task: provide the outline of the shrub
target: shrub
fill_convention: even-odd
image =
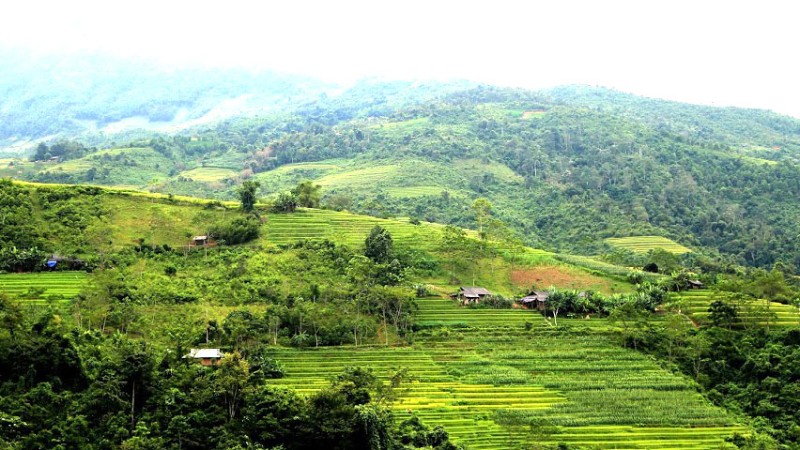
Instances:
[[[215,238],[222,241],[226,244],[233,245],[245,243],[255,239],[259,236],[260,230],[260,222],[256,219],[252,217],[238,217],[229,222],[217,224],[211,230],[210,235]]]

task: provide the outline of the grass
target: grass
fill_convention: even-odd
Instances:
[[[92,182],[99,184],[127,187],[143,188],[166,180],[169,171],[173,164],[168,158],[148,147],[140,148],[121,148],[101,150],[81,158],[54,164],[42,163],[39,174],[57,177],[68,175],[74,177],[77,182],[87,181],[85,176],[89,169],[96,168],[98,173]]]
[[[677,255],[691,252],[692,250],[677,243],[667,238],[659,236],[632,236],[634,237],[616,238],[605,239],[610,245],[633,251],[635,253],[644,253],[657,248],[661,248],[666,251]]]
[[[238,172],[230,169],[213,167],[201,167],[179,173],[179,176],[197,181],[209,183],[221,181],[228,178],[232,178],[237,176]]]
[[[494,162],[487,162],[476,159],[465,159],[454,162],[454,167],[470,179],[474,177],[483,176],[487,174],[491,174],[498,180],[505,182],[517,184],[524,182],[524,178],[516,173],[509,167],[503,164]]]
[[[50,272],[15,274],[0,274],[0,291],[9,295],[13,298],[28,304],[47,304],[53,302],[67,302],[73,299],[88,282],[86,272],[70,271],[59,271],[57,272]]]
[[[380,165],[367,168],[351,170],[346,172],[330,174],[322,177],[314,181],[315,183],[325,187],[366,186],[380,186],[386,179],[391,177],[398,172],[400,166],[394,165]]]
[[[455,195],[446,188],[439,186],[409,186],[407,187],[393,187],[385,189],[390,196],[398,198],[416,198],[429,196],[432,197],[440,197],[443,191],[448,191],[451,195]]]

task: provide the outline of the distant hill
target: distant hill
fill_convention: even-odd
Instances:
[[[713,270],[723,270],[726,263],[767,267],[779,261],[793,269],[800,267],[800,209],[795,199],[800,195],[800,121],[768,111],[700,106],[640,97],[602,88],[569,86],[538,92],[461,84],[370,81],[312,100],[295,102],[280,111],[228,120],[177,135],[157,134],[126,141],[89,143],[98,147],[71,157],[36,162],[0,160],[0,175],[45,182],[87,183],[133,187],[157,192],[232,199],[241,180],[252,178],[261,182],[260,196],[272,197],[308,178],[323,187],[323,203],[377,216],[401,216],[476,228],[471,203],[480,196],[491,200],[494,215],[531,245],[553,251],[588,254],[615,253],[618,262],[634,261],[637,253],[609,245],[605,238],[657,235],[669,239],[700,254],[718,258]]]
[[[178,132],[194,127],[212,124],[231,118],[283,111],[313,102],[355,94],[371,88],[372,104],[397,102],[414,82],[386,83],[379,89],[372,89],[372,81],[349,87],[328,83],[310,77],[264,71],[177,66],[166,67],[148,62],[86,55],[36,56],[0,48],[0,153],[13,154],[26,150],[36,141],[79,137],[88,142],[102,142],[107,139],[130,139],[146,132]]]

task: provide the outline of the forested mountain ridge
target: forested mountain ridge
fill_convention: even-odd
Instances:
[[[484,87],[457,91],[422,102],[406,95],[400,103],[374,93],[393,88],[385,83],[366,84],[343,95],[300,105],[291,110],[265,116],[232,120],[187,134],[140,140],[109,150],[87,150],[76,160],[45,163],[21,163],[0,173],[45,182],[94,183],[129,186],[167,193],[233,198],[236,185],[250,177],[262,182],[261,195],[276,195],[307,178],[323,186],[323,204],[376,215],[400,215],[471,227],[474,221],[471,203],[480,196],[490,200],[496,215],[531,244],[553,250],[593,254],[611,252],[603,238],[636,235],[662,235],[734,263],[768,267],[780,260],[792,268],[800,265],[798,206],[795,201],[800,191],[800,121],[766,111],[707,107],[643,98],[606,89],[571,86],[540,92]],[[425,93],[432,98],[438,91],[433,88]]]

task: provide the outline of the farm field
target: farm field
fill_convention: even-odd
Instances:
[[[87,273],[78,271],[62,271],[58,272],[29,273],[19,274],[0,274],[0,291],[9,295],[13,298],[28,304],[46,304],[50,302],[67,302],[73,299],[87,283]]]
[[[341,244],[357,246],[362,245],[369,232],[376,224],[388,229],[396,243],[422,249],[429,249],[436,244],[440,226],[431,224],[414,225],[406,221],[381,219],[368,216],[355,215],[351,213],[312,209],[300,209],[294,213],[288,214],[269,214],[265,223],[262,238],[274,244],[283,244],[300,240],[320,240],[327,239]]]
[[[683,246],[676,242],[664,237],[658,236],[632,236],[634,237],[616,238],[605,239],[610,245],[633,251],[635,253],[644,253],[657,248],[661,248],[671,253],[678,255],[691,252],[692,250]]]
[[[225,168],[207,167],[202,167],[189,170],[180,173],[179,176],[186,178],[189,178],[195,181],[206,182],[212,182],[221,181],[227,178],[231,178],[236,177],[238,173],[233,170]]]
[[[800,326],[800,314],[796,307],[774,302],[768,302],[764,300],[755,300],[748,302],[738,302],[739,313],[745,320],[763,325],[767,324],[767,307],[769,307],[769,312],[775,314],[774,318],[768,321],[770,325],[779,326]],[[712,302],[720,296],[710,289],[684,291],[678,294],[674,294],[676,299],[680,301],[684,312],[701,322],[706,321],[709,315],[708,309]]]
[[[665,371],[649,357],[620,347],[607,332],[607,326],[604,320],[564,320],[571,331],[556,330],[545,324],[541,316],[532,311],[463,309],[446,299],[422,299],[417,324],[430,327],[417,333],[413,345],[406,347],[343,347],[300,350],[284,348],[272,350],[272,354],[285,368],[286,378],[269,381],[273,385],[291,387],[308,394],[324,387],[330,378],[348,366],[368,367],[383,379],[405,367],[414,380],[400,388],[402,393],[393,405],[396,417],[403,419],[415,414],[427,424],[441,424],[457,443],[465,444],[471,449],[505,449],[532,442],[560,443],[589,448],[637,449],[641,448],[698,449],[720,448],[726,436],[748,432],[723,411],[707,402],[688,379]],[[516,416],[533,418],[543,426],[532,434],[519,427],[499,425],[494,418]],[[526,330],[525,322],[533,323]]]

